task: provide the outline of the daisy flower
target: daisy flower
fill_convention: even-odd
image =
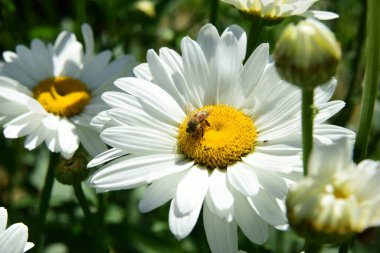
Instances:
[[[322,20],[327,20],[334,19],[340,16],[332,12],[309,10],[309,9],[317,0],[221,0],[221,1],[232,5],[239,10],[244,13],[268,20],[276,20],[291,16],[298,15],[296,16],[313,17]]]
[[[105,93],[102,97],[111,108],[94,120],[99,124],[103,121],[104,129],[101,135],[102,140],[113,148],[91,160],[89,167],[111,161],[93,173],[88,183],[99,192],[134,188],[141,185],[149,185],[139,205],[141,212],[148,212],[171,200],[169,215],[170,230],[180,240],[191,232],[203,207],[203,220],[208,242],[213,253],[238,252],[237,227],[253,242],[259,244],[264,243],[268,237],[268,224],[280,228],[287,225],[284,201],[289,185],[302,176],[300,108],[300,91],[278,78],[273,62],[269,61],[269,44],[261,44],[243,66],[247,40],[245,32],[238,26],[229,26],[220,37],[214,25],[208,24],[201,29],[196,42],[188,37],[181,40],[182,56],[169,48],[161,48],[158,55],[152,49],[147,52],[147,61],[134,69],[135,77],[119,78],[114,84],[123,91]],[[315,116],[315,142],[331,143],[336,137],[355,135],[349,130],[323,123],[345,105],[339,101],[327,102],[333,94],[336,83],[332,82],[316,90],[315,100],[320,112]]]
[[[297,184],[291,187],[287,199],[287,203],[288,215],[290,223],[300,234],[312,240],[316,240],[323,243],[339,243],[349,239],[356,233],[361,233],[366,229],[380,225],[380,163],[370,160],[365,160],[356,165],[352,160],[352,147],[350,142],[346,139],[341,139],[334,145],[330,145],[314,149],[309,160],[309,174]]]
[[[17,138],[26,136],[24,146],[29,150],[33,150],[44,141],[50,151],[60,153],[64,158],[70,159],[81,143],[91,155],[95,155],[107,149],[105,144],[100,140],[98,132],[90,126],[89,122],[93,117],[106,108],[100,97],[103,91],[108,90],[113,80],[128,73],[134,60],[131,56],[123,56],[114,61],[110,62],[112,54],[110,51],[104,51],[98,54],[94,54],[94,46],[93,33],[89,25],[83,24],[82,31],[86,48],[85,52],[74,34],[65,31],[60,33],[54,44],[45,45],[41,40],[36,39],[32,41],[30,49],[22,45],[16,46],[16,52],[7,51],[3,53],[4,63],[0,70],[0,122],[4,124],[4,134],[6,138]]]
[[[5,253],[18,253],[25,252],[33,247],[34,245],[33,243],[27,242],[28,236],[28,227],[21,223],[17,223],[12,225],[6,229],[7,222],[8,218],[8,214],[6,209],[4,207],[0,207],[0,252]]]

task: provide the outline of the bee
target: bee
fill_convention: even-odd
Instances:
[[[193,114],[187,124],[186,132],[194,136],[200,134],[201,134],[201,137],[203,137],[204,127],[206,126],[210,126],[209,122],[207,120],[209,113],[206,111],[200,111],[198,112]]]

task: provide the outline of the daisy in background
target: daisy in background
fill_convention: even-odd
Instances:
[[[319,0],[221,0],[221,1],[232,5],[236,8],[240,10],[241,12],[267,20],[276,20],[285,18],[289,16],[294,16],[313,17],[322,20],[328,20],[337,18],[340,16],[335,13],[324,11],[308,10],[312,5]]]
[[[290,189],[287,199],[288,218],[291,225],[299,234],[318,243],[340,243],[350,239],[357,233],[362,233],[365,229],[380,226],[380,163],[372,160],[365,160],[356,165],[352,160],[352,142],[344,138],[339,140],[333,145],[329,145],[314,149],[309,160],[309,174]]]
[[[28,236],[28,227],[21,223],[17,223],[12,225],[6,229],[7,222],[8,218],[8,214],[6,209],[4,207],[0,207],[0,253],[20,253],[25,252],[32,248],[34,245],[33,243],[27,242]]]
[[[141,212],[148,212],[170,201],[169,223],[172,233],[179,239],[186,237],[193,229],[203,206],[204,226],[211,251],[217,253],[238,252],[237,227],[254,243],[261,244],[268,239],[268,224],[277,228],[285,228],[287,223],[284,202],[288,187],[302,176],[301,120],[300,91],[278,77],[273,63],[269,61],[269,44],[261,44],[243,65],[247,41],[245,32],[237,25],[229,26],[220,37],[214,25],[208,24],[201,29],[196,40],[187,37],[181,40],[182,56],[169,48],[161,48],[158,55],[152,49],[147,52],[147,61],[134,69],[135,77],[116,79],[115,84],[121,91],[104,93],[102,98],[111,108],[93,120],[99,125],[103,121],[104,129],[101,135],[102,140],[112,148],[93,159],[88,166],[94,166],[109,162],[93,173],[88,183],[99,192],[134,188],[143,185],[149,185],[139,205]],[[323,123],[345,105],[340,101],[329,102],[336,85],[334,81],[316,90],[315,101],[319,111],[315,118],[315,143],[330,143],[341,136],[354,137],[353,131]]]
[[[6,138],[17,138],[25,136],[24,147],[32,151],[44,141],[51,152],[59,152],[64,158],[70,159],[81,143],[91,155],[95,155],[106,150],[106,145],[100,140],[98,132],[89,125],[90,119],[106,108],[100,96],[105,90],[109,90],[113,80],[129,73],[134,63],[133,56],[123,56],[110,63],[112,54],[109,50],[94,54],[94,44],[93,33],[89,25],[83,24],[82,31],[86,48],[84,51],[83,46],[77,39],[75,35],[65,31],[60,33],[54,44],[45,45],[41,40],[36,39],[32,41],[30,49],[22,45],[16,46],[16,52],[7,51],[3,53],[4,62],[0,70],[0,121],[4,126],[4,134]]]

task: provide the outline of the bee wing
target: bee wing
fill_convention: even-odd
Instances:
[[[185,108],[185,110],[187,114],[188,115],[196,109],[191,103],[186,103]]]

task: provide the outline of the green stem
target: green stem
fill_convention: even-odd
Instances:
[[[306,176],[308,172],[308,161],[313,145],[313,98],[314,90],[305,88],[303,89],[302,90],[302,139],[303,153],[303,157],[304,175]]]
[[[95,251],[93,252],[103,252],[103,240],[99,235],[98,227],[96,226],[95,221],[93,215],[90,210],[89,205],[85,196],[80,182],[73,184],[74,191],[77,198],[80,206],[83,210],[84,214],[85,223],[90,234],[93,238],[94,243],[96,247],[93,247]]]
[[[309,241],[306,241],[305,244],[304,252],[307,253],[317,253],[321,252],[322,248],[323,247],[319,244],[313,243]]]
[[[346,104],[337,117],[333,119],[332,123],[341,126],[345,126],[350,119],[355,105],[354,96],[358,91],[359,85],[357,85],[357,81],[362,74],[361,71],[361,66],[360,61],[362,54],[365,35],[365,31],[366,19],[365,15],[366,11],[366,5],[364,1],[363,6],[363,10],[360,16],[358,29],[358,33],[356,37],[358,38],[356,43],[351,47],[354,47],[353,51],[355,52],[354,57],[351,62],[351,71],[352,75],[348,86],[348,90],[344,100]]]
[[[367,0],[367,27],[366,66],[363,89],[361,110],[360,114],[359,127],[355,143],[354,154],[354,160],[358,162],[366,158],[367,152],[367,146],[374,109],[378,86],[379,55],[380,35],[380,27],[378,24],[378,17],[380,14],[380,0]]]
[[[41,197],[39,205],[39,210],[37,219],[36,234],[35,232],[36,238],[34,241],[35,245],[35,252],[42,252],[44,236],[44,230],[46,222],[46,218],[49,206],[49,203],[54,182],[54,176],[56,167],[60,157],[60,153],[50,153],[50,158],[48,170],[45,178],[45,182],[41,193]]]
[[[339,249],[338,253],[348,253],[349,251],[349,243],[344,243],[346,244],[342,244],[339,248]]]
[[[76,24],[79,32],[81,26],[86,20],[86,5],[85,0],[77,0],[75,1],[76,5],[76,19],[77,23]]]
[[[254,18],[252,22],[248,37],[247,53],[247,57],[249,57],[251,54],[256,48],[260,43],[264,28],[265,28],[265,24],[263,20],[258,18]]]
[[[211,0],[210,3],[211,7],[210,5],[210,23],[214,24],[215,25],[217,21],[218,12],[219,0]]]

